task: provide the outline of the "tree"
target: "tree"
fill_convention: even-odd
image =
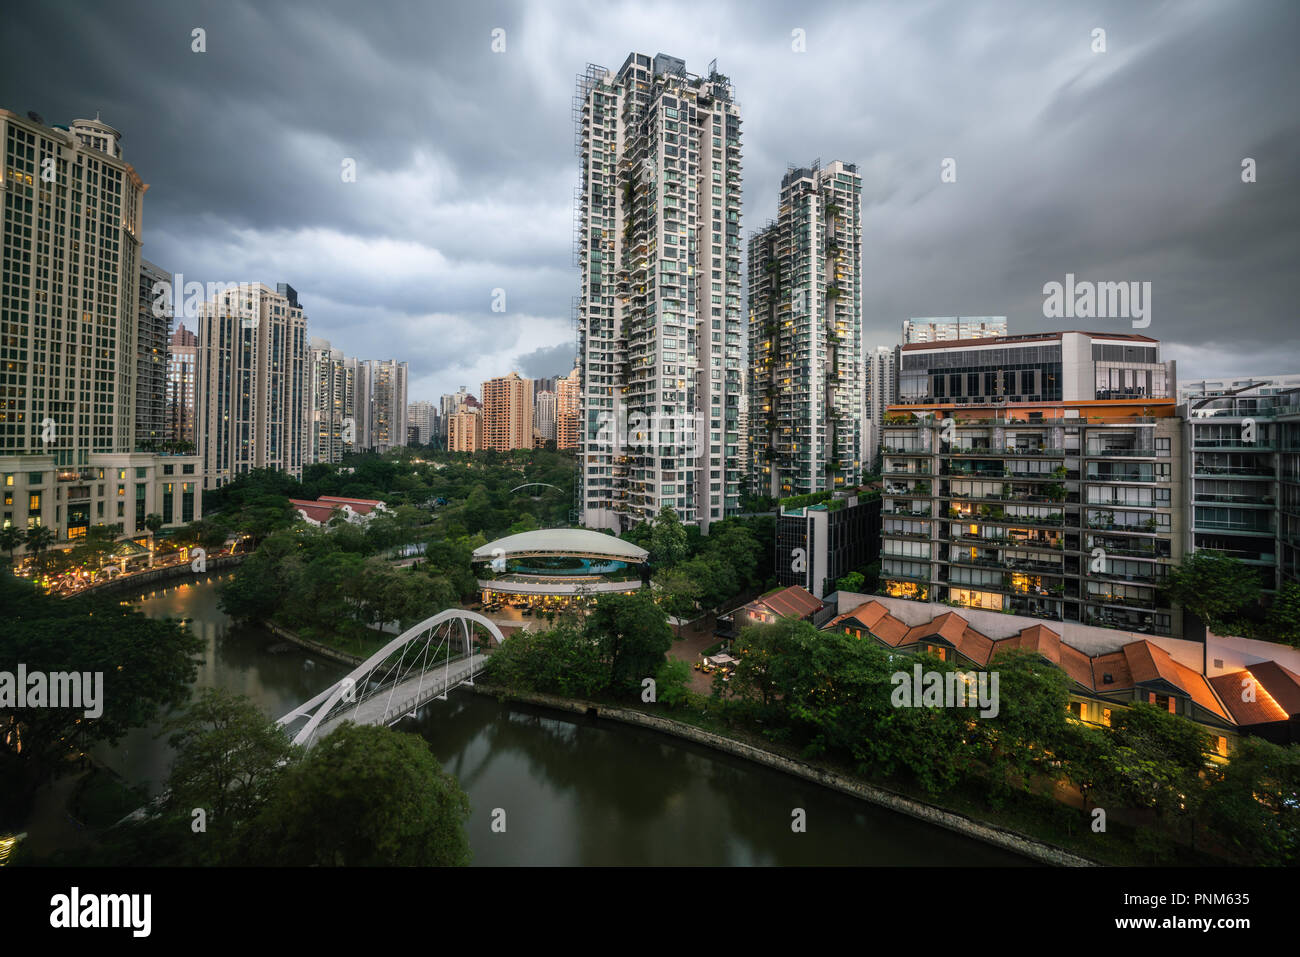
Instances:
[[[835,586],[838,591],[844,591],[854,593],[860,593],[864,584],[864,576],[859,572],[854,571],[848,574],[837,581]]]
[[[589,698],[606,691],[609,673],[601,658],[598,645],[583,629],[578,618],[563,617],[549,630],[542,632],[519,631],[492,653],[485,667],[485,677],[489,682],[517,690],[546,692],[568,697]]]
[[[1260,595],[1259,579],[1251,567],[1236,559],[1210,551],[1196,551],[1187,556],[1169,574],[1166,591],[1171,599],[1194,614],[1217,632],[1229,633],[1234,629],[1236,616],[1258,603]]]
[[[36,706],[29,696],[26,707],[17,708],[17,702],[0,704],[0,801],[13,801],[4,811],[23,806],[33,791],[62,768],[64,757],[84,751],[99,740],[115,744],[127,730],[149,724],[161,710],[177,706],[187,698],[204,644],[203,639],[172,619],[152,619],[114,598],[88,595],[62,599],[42,594],[33,584],[6,576],[0,578],[0,604],[6,615],[4,639],[0,644],[0,671],[15,675],[21,662],[29,674],[77,673],[83,677],[82,708]]]
[[[55,532],[46,526],[34,525],[27,529],[24,536],[24,542],[28,551],[38,568],[42,566],[41,555],[46,549],[53,545],[56,539]]]
[[[998,710],[995,716],[978,719],[975,730],[985,745],[984,759],[988,762],[995,792],[1007,789],[1009,775],[1019,778],[1022,787],[1027,791],[1035,775],[1047,771],[1051,757],[1065,739],[1070,680],[1064,671],[1043,661],[1035,651],[1012,650],[999,653],[988,666],[988,671],[998,673]]]
[[[673,635],[663,611],[647,591],[639,591],[631,595],[609,594],[601,596],[587,620],[586,634],[595,642],[608,669],[608,688],[615,693],[630,693],[640,688],[642,679],[655,676],[672,645]]]
[[[1268,639],[1300,647],[1300,584],[1293,581],[1287,581],[1278,590],[1268,611],[1266,618],[1266,635]]]
[[[165,523],[163,516],[157,513],[149,513],[144,520],[144,524],[150,535],[150,561],[151,565],[153,561],[154,543],[157,532],[162,528]]]
[[[1106,799],[1128,807],[1152,810],[1160,824],[1171,827],[1181,818],[1193,819],[1204,793],[1201,777],[1210,736],[1194,722],[1139,701],[1130,707],[1116,711],[1112,719],[1113,748],[1107,758],[1109,765],[1097,791],[1106,793]]]
[[[315,745],[301,761],[288,768],[255,823],[249,844],[254,863],[293,866],[464,866],[471,861],[464,825],[470,814],[469,800],[453,776],[444,772],[423,738],[382,727],[346,723]]]
[[[9,552],[9,564],[12,566],[16,549],[24,540],[24,534],[17,526],[9,525],[0,530],[0,547]]]
[[[1206,810],[1210,825],[1221,838],[1242,855],[1238,863],[1256,865],[1293,866],[1300,862],[1300,745],[1280,746],[1254,736],[1241,736],[1229,763],[1209,789],[1206,798]]]
[[[688,552],[686,531],[679,520],[676,511],[669,507],[664,507],[654,521],[651,536],[650,559],[658,567],[671,567],[684,559]]]
[[[689,617],[696,608],[696,601],[701,592],[700,586],[689,576],[678,569],[666,569],[656,574],[655,581],[660,590],[661,603],[670,616],[679,620],[676,626],[676,636],[680,639],[681,635],[680,624],[681,620]]]
[[[168,810],[186,819],[196,807],[206,811],[211,859],[218,863],[238,860],[243,842],[240,838],[270,798],[287,762],[295,756],[295,749],[285,732],[247,699],[224,690],[206,689],[184,714],[169,721],[165,727],[176,755],[168,781]]]

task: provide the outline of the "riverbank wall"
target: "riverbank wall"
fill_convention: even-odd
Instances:
[[[1096,866],[1096,862],[1018,833],[931,805],[809,762],[788,757],[672,719],[607,704],[563,698],[546,694],[517,692],[479,683],[471,688],[474,692],[521,703],[617,721],[681,738],[800,778],[1012,852],[1042,864],[1075,867]]]
[[[161,583],[183,580],[203,579],[209,575],[236,567],[246,559],[247,555],[242,554],[209,557],[204,572],[195,572],[189,564],[179,564],[153,568],[121,577],[93,584],[77,592],[76,595],[121,593],[125,594],[140,593],[154,588]]]
[[[363,663],[365,659],[351,655],[327,645],[310,639],[304,638],[292,631],[267,621],[260,621],[258,624],[280,638],[323,657],[351,667],[355,667]]]

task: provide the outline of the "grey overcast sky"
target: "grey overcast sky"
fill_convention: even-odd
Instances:
[[[0,106],[59,124],[94,114],[121,131],[124,155],[149,185],[144,217],[145,257],[188,280],[288,282],[299,290],[311,331],[354,356],[409,360],[413,401],[500,374],[551,375],[570,369],[575,346],[569,308],[579,282],[570,251],[578,170],[570,108],[575,77],[590,61],[616,70],[630,51],[679,55],[698,74],[716,57],[743,107],[744,235],[775,214],[779,178],[787,165],[838,158],[857,163],[864,179],[864,345],[893,344],[907,316],[1008,315],[1012,332],[1071,327],[1133,331],[1129,321],[1044,319],[1043,284],[1066,279],[1152,282],[1151,324],[1141,332],[1163,340],[1182,377],[1300,372],[1297,312],[1300,251],[1299,4],[1293,0],[834,3],[656,2],[216,2],[29,3],[0,33]],[[941,162],[956,159],[956,183],[940,183]],[[506,313],[491,311],[492,289],[506,290]],[[1242,183],[1242,160],[1255,159],[1257,182]],[[193,29],[206,30],[206,53],[192,52]],[[505,52],[492,52],[493,28],[505,30]],[[342,182],[342,163],[356,161],[356,182]],[[1093,52],[1095,29],[1105,30],[1105,52]]]

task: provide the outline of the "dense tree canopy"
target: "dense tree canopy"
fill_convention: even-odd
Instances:
[[[384,727],[345,724],[320,741],[284,773],[252,827],[248,846],[252,863],[289,866],[452,866],[469,864],[470,852],[464,826],[471,813],[468,798],[455,779],[442,769],[423,738]]]
[[[0,604],[5,610],[5,626],[0,648],[0,671],[16,675],[21,664],[27,674],[63,672],[102,677],[98,717],[85,717],[86,708],[17,706],[17,702],[0,705],[0,815],[12,816],[24,810],[34,789],[59,771],[61,760],[100,741],[115,742],[129,729],[146,725],[162,711],[186,701],[204,642],[177,621],[151,618],[111,597],[84,595],[65,599],[45,595],[30,583],[0,573]],[[84,702],[91,688],[83,688]]]

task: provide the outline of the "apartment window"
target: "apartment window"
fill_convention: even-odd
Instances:
[[[1171,439],[1168,437],[1155,437],[1155,448],[1158,456],[1169,456],[1171,452]]]

